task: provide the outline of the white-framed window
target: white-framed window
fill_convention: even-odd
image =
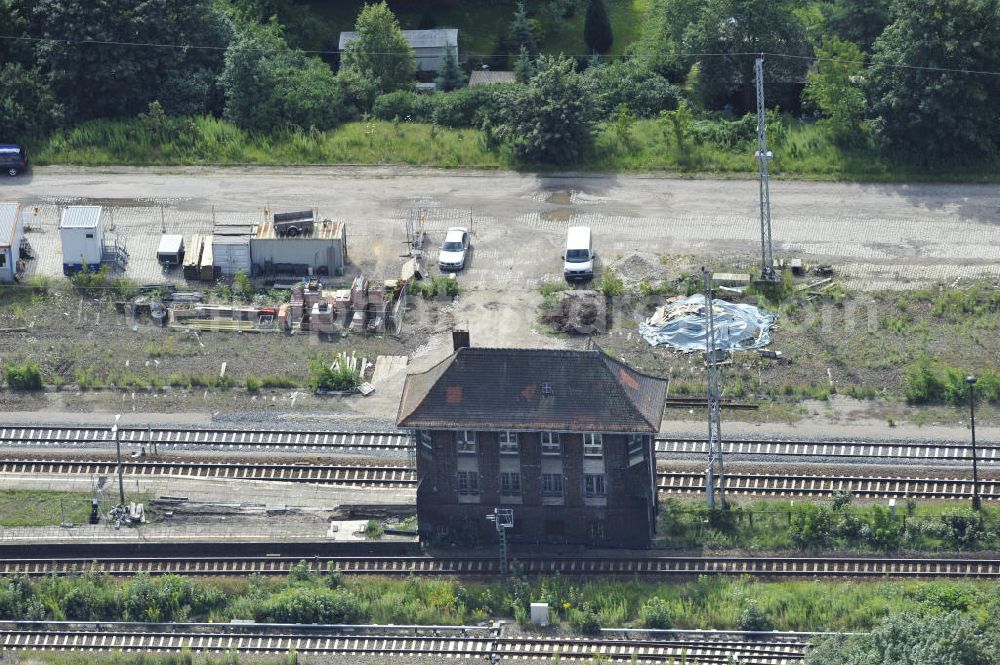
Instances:
[[[420,445],[424,448],[428,450],[433,450],[433,444],[431,432],[428,430],[420,430],[419,435]]]
[[[606,496],[606,483],[604,474],[584,474],[584,495],[587,497],[602,497]]]
[[[541,434],[541,453],[544,455],[561,455],[561,446],[559,432],[543,431]]]
[[[599,433],[587,432],[583,434],[583,452],[585,456],[590,456],[599,457],[603,456],[603,434]]]
[[[499,434],[499,453],[504,454],[515,455],[519,454],[519,444],[517,432],[511,431],[501,431]]]
[[[628,466],[631,467],[641,463],[645,460],[645,450],[648,444],[648,441],[645,435],[637,434],[630,434],[627,440],[628,462]]]
[[[547,497],[562,497],[564,494],[564,478],[562,474],[542,474],[542,496]]]
[[[477,443],[476,432],[473,431],[464,430],[456,432],[456,452],[462,454],[475,454],[477,451]]]
[[[500,495],[517,496],[521,495],[521,477],[519,472],[500,472]]]
[[[479,486],[479,477],[478,472],[472,471],[459,471],[457,474],[457,490],[459,495],[477,495],[480,493]]]

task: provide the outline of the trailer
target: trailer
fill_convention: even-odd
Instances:
[[[178,234],[164,234],[161,237],[157,252],[157,260],[165,267],[175,267],[183,263],[185,251],[183,236]]]

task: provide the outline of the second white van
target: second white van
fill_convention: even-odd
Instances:
[[[591,279],[593,275],[593,264],[594,254],[592,246],[591,228],[578,226],[568,228],[565,252],[563,256],[564,266],[564,276],[567,281],[582,281]]]

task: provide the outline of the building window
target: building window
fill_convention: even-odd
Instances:
[[[588,534],[591,541],[602,541],[606,539],[605,523],[604,520],[594,520],[588,522]]]
[[[479,479],[478,472],[459,471],[457,475],[458,494],[463,495],[479,495]]]
[[[432,436],[430,431],[426,430],[420,430],[419,434],[419,438],[421,446],[428,450],[432,450],[433,448]]]
[[[562,497],[564,494],[564,478],[562,474],[542,474],[542,497]]]
[[[501,495],[518,496],[521,494],[521,481],[519,472],[500,472],[500,491]]]
[[[0,252],[0,267],[6,267],[6,253],[4,252]]]
[[[587,497],[602,497],[606,496],[606,489],[605,476],[602,474],[584,474],[584,495]]]
[[[585,456],[592,456],[599,457],[603,456],[603,435],[600,433],[583,433],[583,451]]]
[[[501,431],[499,434],[499,453],[504,454],[517,455],[519,452],[519,445],[517,433],[512,431]]]
[[[646,447],[646,437],[641,434],[628,434],[628,466],[634,466],[643,461],[646,457],[644,451]]]
[[[559,434],[558,432],[545,431],[547,432],[541,432],[541,451],[543,455],[561,455],[561,448]]]
[[[473,454],[477,453],[476,435],[476,431],[466,431],[465,430],[456,432],[456,448],[458,453]]]

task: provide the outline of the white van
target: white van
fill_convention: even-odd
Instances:
[[[564,276],[567,281],[579,281],[588,280],[593,277],[593,260],[595,255],[592,248],[591,228],[587,227],[568,227],[565,253],[563,257],[564,265]]]

